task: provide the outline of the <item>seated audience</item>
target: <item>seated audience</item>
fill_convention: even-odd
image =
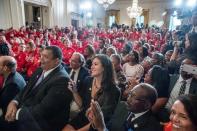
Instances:
[[[119,103],[111,120],[109,125],[106,126],[106,123],[104,122],[102,110],[101,111],[100,106],[97,101],[92,101],[91,106],[91,111],[92,117],[90,118],[89,119],[92,125],[99,131],[105,131],[107,127],[108,131],[127,131],[131,130],[136,131],[162,131],[162,128],[159,122],[154,116],[151,111],[152,107],[154,104],[157,98],[157,92],[154,87],[148,84],[143,83],[136,86],[132,89],[129,96],[127,100],[127,102],[123,102]]]
[[[108,47],[106,51],[106,55],[110,56],[109,57],[113,54],[117,54],[117,52],[115,48],[116,47],[111,46],[109,47]]]
[[[155,103],[152,107],[153,114],[154,113],[155,113],[161,122],[162,117],[160,113],[160,112],[165,106],[168,100],[169,96],[168,90],[169,88],[170,81],[170,77],[167,71],[168,70],[166,70],[160,66],[156,65],[152,67],[145,76],[144,81],[145,83],[149,83],[150,84],[156,89],[158,93],[158,97]]]
[[[144,59],[145,58],[148,56],[148,50],[146,46],[141,46],[139,49],[140,62],[142,62]]]
[[[15,55],[15,56],[17,63],[17,71],[21,73],[23,73],[25,68],[25,64],[26,60],[23,58],[26,58],[25,47],[24,43],[23,45],[22,43],[20,46],[19,44],[18,51]]]
[[[152,68],[153,64],[152,63],[152,59],[149,57],[145,57],[147,58],[144,58],[142,62],[141,63],[141,64],[144,69],[144,73],[141,79],[142,83],[144,80],[145,74],[148,73],[149,69]]]
[[[19,101],[15,105],[11,102],[11,107],[8,106],[7,116],[6,111],[2,111],[4,116],[0,120],[0,130],[10,131],[16,126],[10,126],[6,129],[7,125],[19,125],[19,131],[27,130],[27,125],[29,131],[42,130],[72,130],[93,130],[94,126],[88,120],[86,116],[91,119],[91,99],[97,100],[104,114],[104,121],[107,128],[111,129],[111,123],[110,119],[114,120],[112,116],[119,98],[122,92],[121,100],[126,101],[132,89],[141,82],[145,82],[150,84],[157,90],[158,94],[155,104],[151,106],[153,114],[162,122],[169,122],[169,113],[171,108],[177,97],[183,94],[197,94],[197,74],[184,66],[186,64],[190,66],[197,66],[197,55],[196,32],[187,25],[182,25],[172,31],[154,26],[150,27],[137,24],[137,27],[129,27],[122,25],[109,29],[99,28],[76,28],[71,26],[65,28],[56,26],[53,28],[37,29],[33,27],[22,27],[18,30],[13,28],[2,30],[0,28],[0,56],[9,55],[13,56],[16,60],[18,65],[17,70],[25,76],[25,79],[28,83],[27,89],[18,94],[16,98],[11,98]],[[63,62],[55,62],[57,54],[51,53],[51,50],[43,50],[42,46],[48,46],[54,45],[59,47],[62,51]],[[8,78],[4,75],[0,77],[0,101],[5,99],[9,102],[10,100],[5,97],[1,98],[1,93],[7,90],[6,85]],[[49,71],[50,78],[41,82],[40,86],[34,83],[42,81],[43,77],[39,77],[43,70],[46,77]],[[53,74],[53,71],[62,67],[65,68],[59,72],[63,72],[61,76],[65,76],[59,79],[59,75]],[[40,61],[43,67],[40,72],[35,70],[40,66]],[[6,66],[0,66],[0,73],[3,73]],[[111,60],[106,56],[100,55],[96,56],[96,52],[110,56]],[[193,12],[192,23],[195,27],[195,15]],[[46,63],[50,66],[49,70],[45,68]],[[54,112],[59,112],[59,115],[56,117]],[[168,73],[171,74],[170,79],[170,87],[169,84],[169,77]],[[113,71],[116,72],[115,76],[117,79],[114,78]],[[69,73],[66,76],[64,69]],[[87,77],[90,72],[92,77]],[[116,85],[121,88],[121,93]],[[56,56],[53,60],[51,56]],[[23,127],[21,123],[25,122]],[[142,130],[138,128],[133,130]],[[52,65],[55,68],[51,69]],[[58,66],[56,69],[54,65]],[[60,87],[57,89],[53,87]],[[120,56],[115,54],[121,54]]]
[[[62,45],[62,49],[61,47],[63,54],[63,61],[67,64],[69,64],[69,61],[72,55],[75,51],[75,50],[76,49],[72,48],[72,44],[70,40],[68,39],[70,38],[65,38],[63,41]]]
[[[1,56],[6,56],[9,55],[10,50],[9,49],[6,43],[0,43],[0,58]],[[3,82],[4,80],[3,80],[3,77],[0,75],[0,90],[2,87],[3,86]],[[0,42],[1,42],[1,39],[0,39]],[[1,38],[1,37],[0,37]]]
[[[175,70],[175,66],[174,68],[172,64],[170,64],[170,60],[173,52],[173,50],[169,50],[165,53],[164,64],[164,68],[166,68],[168,70],[169,74],[174,74]]]
[[[177,97],[184,94],[197,94],[197,81],[195,77],[194,79],[194,75],[191,74],[186,72],[185,70],[184,72],[182,67],[185,65],[197,65],[197,63],[196,61],[191,59],[192,58],[187,58],[183,60],[180,70],[180,75],[175,74],[170,76],[170,82],[169,93],[170,93],[168,101],[165,108],[166,110],[167,115],[166,117],[170,116],[169,115],[170,110]]]
[[[123,71],[125,74],[128,81],[130,78],[136,78],[140,79],[143,75],[144,71],[143,67],[139,64],[139,55],[137,51],[131,51],[127,56],[127,58],[128,62],[123,65]]]
[[[0,59],[0,75],[2,75],[4,79],[4,83],[2,89],[0,89],[0,121],[4,122],[6,125],[5,116],[7,108],[8,105],[11,100],[22,90],[23,90],[24,86],[26,85],[25,81],[21,75],[16,71],[16,61],[13,57],[9,56],[1,56]],[[3,130],[12,130],[12,126],[15,126],[11,124],[10,123],[10,127],[8,127],[5,129]]]
[[[157,52],[153,53],[152,57],[152,61],[153,65],[160,65],[162,68],[164,65],[164,56],[160,53]]]
[[[33,73],[39,66],[40,65],[38,53],[36,50],[36,47],[34,43],[32,42],[28,42],[26,46],[26,54],[27,52],[25,59],[25,69],[24,69],[27,76],[26,77],[28,80],[29,78]]]
[[[63,130],[64,131],[79,130],[77,129],[84,130],[93,130],[93,128],[89,122],[85,114],[86,114],[86,110],[90,107],[91,100],[97,100],[100,105],[104,115],[104,119],[106,123],[108,123],[113,113],[120,98],[120,91],[118,87],[116,86],[115,82],[114,73],[113,69],[112,64],[108,56],[101,54],[97,55],[96,55],[93,61],[91,68],[91,77],[87,77],[86,80],[86,84],[83,88],[87,90],[84,94],[85,98],[86,97],[84,102],[85,106],[81,112],[67,125],[65,127]]]
[[[119,55],[117,54],[112,54],[110,58],[112,62],[114,70],[115,70],[115,73],[118,86],[121,90],[121,93],[123,93],[125,89],[126,83],[126,79],[125,75],[122,70],[121,61],[121,59]]]
[[[95,55],[95,50],[93,46],[91,45],[87,45],[84,50],[84,56],[86,60],[86,64],[85,67],[89,69],[91,69],[92,61]]]
[[[70,77],[69,88],[71,91],[73,95],[73,99],[74,98],[71,104],[71,111],[70,118],[71,120],[74,116],[72,115],[76,115],[84,106],[85,96],[86,90],[83,86],[83,84],[86,82],[85,79],[88,75],[89,77],[89,72],[87,68],[84,67],[85,63],[85,59],[81,53],[76,52],[71,56],[70,63],[70,68],[68,68],[68,72]]]

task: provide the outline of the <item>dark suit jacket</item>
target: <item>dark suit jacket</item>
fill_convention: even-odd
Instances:
[[[84,101],[84,98],[85,94],[84,96],[85,90],[82,88],[85,86],[83,86],[85,82],[85,78],[90,75],[88,69],[84,67],[81,67],[77,78],[77,84],[76,82],[77,86],[78,92],[81,97],[82,97],[82,101]],[[68,73],[70,73],[72,69],[70,68],[69,67]]]
[[[170,94],[174,87],[180,75],[176,74],[170,76],[170,81],[169,94]],[[193,78],[191,83],[190,86],[189,93],[192,94],[196,95],[197,93],[197,80]]]
[[[72,94],[67,87],[68,85],[69,78],[67,73],[61,65],[56,68],[36,87],[34,87],[34,86],[39,78],[43,70],[40,68],[36,70],[36,71],[30,79],[29,83],[27,84],[26,89],[18,94],[15,99],[19,102],[19,104],[18,108],[21,108],[21,111],[19,113],[18,121],[19,125],[19,128],[30,131],[42,130],[43,131],[60,131],[64,126],[68,122],[70,109],[70,105],[72,98]],[[26,125],[27,127],[24,126]]]
[[[147,112],[141,116],[137,118],[131,123],[133,126],[133,130],[136,131],[162,131],[162,128],[158,120],[156,120],[156,119],[151,112],[152,111],[149,111]],[[129,113],[129,112],[126,107],[126,103],[122,101],[121,100],[118,104],[113,116],[107,128],[111,131],[125,131],[125,129],[124,125]]]
[[[20,91],[25,87],[26,83],[22,76],[17,72],[12,72],[14,73],[10,73],[5,82],[4,86],[0,91],[0,109],[1,107],[4,115],[3,116],[5,115],[7,108],[8,105],[10,101],[14,99],[14,98],[19,92]]]

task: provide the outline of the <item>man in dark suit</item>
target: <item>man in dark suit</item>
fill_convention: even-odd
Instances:
[[[9,103],[19,92],[20,91],[24,88],[26,84],[25,81],[21,75],[17,72],[16,71],[16,61],[13,57],[9,56],[1,56],[0,59],[0,75],[2,75],[4,79],[4,83],[2,89],[0,89],[0,121],[4,122],[6,125],[6,121],[4,119],[7,107]],[[12,126],[14,126],[14,124],[10,124],[10,126],[8,127],[11,131]]]
[[[86,77],[90,75],[88,69],[84,67],[85,63],[85,59],[84,59],[83,55],[77,52],[74,52],[70,60],[70,67],[68,71],[71,80],[75,86],[72,87],[75,87],[70,90],[73,92],[74,98],[76,101],[79,101],[76,99],[75,98],[80,97],[81,98],[81,102],[76,102],[78,103],[80,107],[83,106],[84,94],[86,90],[87,89],[84,89],[83,85],[85,81],[84,81]]]
[[[61,65],[62,55],[61,49],[56,46],[48,46],[42,51],[41,56],[41,68],[37,69],[30,79],[24,90],[18,94],[14,100],[12,100],[8,106],[7,111],[5,118],[7,121],[11,122],[16,120],[18,126],[18,130],[21,131],[60,131],[67,122],[68,122],[70,109],[70,103],[72,99],[72,93],[68,90],[67,86],[68,86],[69,77],[67,73]]]
[[[118,104],[110,123],[106,128],[103,117],[102,112],[98,103],[93,101],[91,104],[92,118],[90,118],[91,122],[99,131],[103,131],[107,128],[111,131],[158,131],[162,131],[161,125],[160,124],[154,116],[151,111],[151,108],[154,104],[157,98],[157,93],[153,86],[143,83],[134,87],[131,91],[129,96],[127,100],[127,102],[121,102]]]

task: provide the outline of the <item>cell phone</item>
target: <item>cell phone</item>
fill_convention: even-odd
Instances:
[[[190,74],[192,74],[197,75],[197,67],[191,65],[185,64],[184,64],[182,68],[182,71],[184,71]]]

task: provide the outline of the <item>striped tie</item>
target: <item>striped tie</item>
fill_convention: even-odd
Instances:
[[[182,84],[179,91],[179,96],[185,94],[186,87],[186,83],[187,84],[185,80],[184,81],[183,79]]]

